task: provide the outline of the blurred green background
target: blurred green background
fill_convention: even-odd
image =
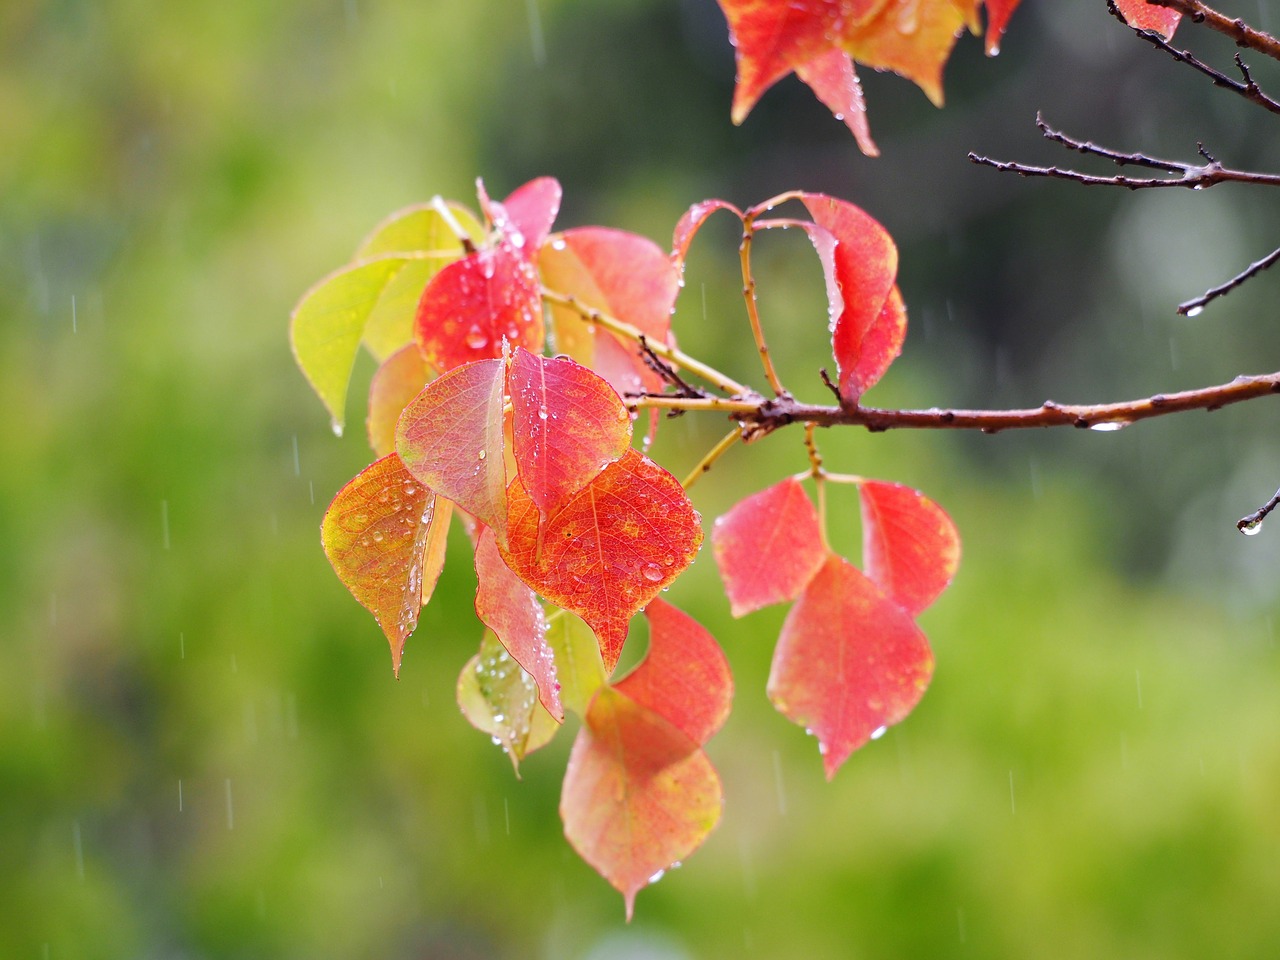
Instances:
[[[1189,158],[1198,138],[1225,162],[1280,169],[1280,144],[1263,115],[1152,51],[1107,16],[1103,3],[1025,2],[995,61],[965,38],[948,69],[945,111],[894,76],[866,76],[872,126],[885,156],[872,161],[794,79],[770,91],[741,129],[729,125],[733,54],[713,0],[290,0],[181,5],[131,0],[14,0],[0,5],[0,819],[0,956],[7,958],[426,958],[1267,957],[1280,941],[1277,529],[1245,541],[1232,526],[1280,484],[1274,402],[1152,421],[1109,436],[1072,431],[981,436],[846,431],[821,438],[830,467],[915,484],[951,511],[966,542],[958,580],[923,620],[939,660],[932,688],[914,714],[824,782],[815,743],[772,711],[762,691],[782,608],[731,621],[708,550],[669,595],[720,638],[737,674],[736,712],[708,749],[726,784],[724,820],[695,857],[638,897],[636,922],[625,927],[621,900],[562,841],[556,807],[571,730],[513,777],[509,762],[457,714],[452,685],[480,636],[462,541],[393,681],[384,638],[329,571],[317,537],[323,506],[371,457],[357,428],[339,441],[288,354],[287,319],[295,300],[390,210],[440,194],[470,201],[479,174],[499,197],[533,175],[555,174],[567,189],[561,225],[608,223],[663,243],[686,205],[712,195],[747,204],[792,186],[827,191],[862,204],[895,234],[912,325],[903,357],[868,400],[883,405],[1000,406],[1129,398],[1280,368],[1274,323],[1279,277],[1265,276],[1191,321],[1171,309],[1275,246],[1276,202],[1247,189],[1129,194],[1012,178],[968,164],[965,153],[1067,162],[1035,135],[1034,111],[1080,137]],[[821,273],[801,237],[767,237],[758,250],[763,314],[791,388],[816,401],[827,347]],[[675,324],[685,348],[755,382],[729,223],[701,234]],[[694,492],[704,518],[805,464],[798,431],[725,458]],[[680,474],[725,427],[689,417],[665,425],[655,455]],[[856,508],[837,496],[833,541],[856,552]],[[1184,28],[1183,39],[1226,64],[1232,50]],[[372,363],[361,362],[348,418],[355,427]],[[1222,6],[1270,28],[1266,3]]]

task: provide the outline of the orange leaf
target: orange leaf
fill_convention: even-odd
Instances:
[[[859,485],[863,533],[863,561],[866,574],[885,594],[914,617],[932,603],[954,577],[960,559],[960,539],[954,524],[941,507],[912,488],[892,483],[869,481]]]
[[[424,595],[424,558],[432,529],[436,497],[406,469],[398,456],[391,454],[370,465],[339,491],[325,513],[321,530],[324,550],[338,577],[355,598],[372,613],[390,643],[394,671],[398,677],[405,640],[416,626]]]
[[[818,515],[799,481],[790,478],[744,499],[715,521],[712,537],[715,558],[735,617],[740,617],[768,605],[794,599],[823,564],[826,556]]]
[[[583,858],[625,896],[627,920],[631,920],[636,893],[697,848],[718,822],[723,802],[720,779],[701,748],[677,727],[619,692],[605,686],[596,693],[570,755],[559,806],[567,840]]]
[[[475,553],[475,567],[478,583],[475,604],[477,616],[490,628],[513,659],[533,679],[542,705],[555,720],[562,723],[565,713],[560,701],[554,654],[547,642],[547,620],[537,595],[508,568],[496,547],[492,531],[485,527],[478,537]]]
[[[684,612],[660,599],[655,599],[644,610],[651,629],[649,650],[640,664],[615,686],[616,690],[672,723],[699,745],[705,744],[720,728],[730,712],[733,692],[733,684],[728,663],[720,647],[708,631]]]
[[[397,421],[404,407],[420,392],[432,375],[416,344],[410,344],[392,354],[379,367],[371,380],[367,425],[370,444],[376,455],[380,457],[394,451]]]
[[[507,387],[513,410],[513,434],[515,459],[522,486],[544,517],[552,516],[564,503],[610,463],[618,460],[630,446],[631,423],[628,411],[610,385],[597,374],[568,358],[542,358],[517,347],[511,358],[507,374]]]
[[[879,69],[889,69],[915,82],[937,107],[943,104],[942,70],[963,27],[975,21],[978,0],[890,0],[877,14],[864,24],[844,29],[839,45],[858,62]]]
[[[539,510],[516,478],[507,490],[510,507],[507,545],[498,544],[508,565],[530,586],[550,601],[581,616],[597,634],[606,671],[611,671],[617,663],[631,617],[650,602],[691,563],[702,540],[700,519],[678,481],[660,466],[631,448],[621,459],[609,465],[544,523],[539,523]]]
[[[884,728],[903,720],[923,695],[933,671],[933,658],[925,636],[902,608],[884,596],[874,583],[841,557],[832,554],[801,594],[786,619],[775,652],[767,688],[769,697],[780,712],[818,737],[827,776],[831,778],[849,755]]]
[[[872,139],[866,113],[865,99],[850,56],[842,50],[833,50],[805,63],[795,65],[795,71],[800,80],[810,87],[821,102],[828,107],[836,118],[843,121],[855,137],[855,141],[865,156],[878,157],[880,151]]]
[[[500,541],[505,536],[507,507],[504,455],[504,363],[500,360],[484,360],[451,370],[425,387],[404,409],[397,426],[396,449],[411,473],[437,493],[449,499],[494,529]]]

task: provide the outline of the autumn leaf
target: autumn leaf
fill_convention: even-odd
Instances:
[[[429,582],[423,568],[433,526],[436,501],[430,490],[406,470],[399,457],[393,453],[375,462],[339,491],[325,513],[322,525],[322,545],[337,575],[355,598],[373,614],[390,643],[394,673],[398,676],[406,637],[415,629],[419,613],[440,571],[436,565]]]
[[[1171,9],[1148,3],[1144,0],[1116,0],[1116,5],[1129,25],[1137,29],[1157,32],[1167,39],[1171,38],[1181,20],[1181,13]]]
[[[883,729],[904,719],[920,699],[931,677],[934,661],[925,636],[904,609],[884,595],[872,581],[844,559],[832,554],[805,588],[787,616],[775,652],[766,691],[779,712],[818,737],[827,776],[831,778],[849,755]]]
[[[560,807],[566,837],[575,850],[625,897],[627,920],[631,919],[636,893],[676,862],[693,853],[717,823],[722,809],[722,787],[716,771],[695,741],[668,720],[612,688],[603,687],[595,694],[568,761]]]
[[[550,742],[560,726],[539,700],[538,688],[533,679],[513,658],[491,630],[486,630],[478,653],[467,662],[459,677],[456,693],[459,708],[473,726],[492,737],[510,758],[518,776],[520,762],[529,754]]]
[[[584,717],[594,693],[607,681],[597,638],[591,628],[579,617],[569,611],[557,608],[548,613],[547,643],[553,650],[560,687],[561,701],[566,709]]]
[[[853,134],[861,152],[870,157],[879,157],[879,149],[871,137],[864,95],[851,57],[842,50],[834,50],[795,66],[796,76],[812,89],[820,101],[831,110],[836,119],[842,120]]]
[[[547,620],[537,595],[508,568],[496,547],[492,530],[485,528],[478,536],[475,551],[475,567],[478,583],[475,604],[477,616],[492,630],[506,650],[536,685],[538,698],[548,713],[559,723],[564,720],[564,709],[561,704],[554,652],[547,642]]]
[[[1000,41],[1006,29],[1009,20],[1021,0],[986,0],[987,22],[986,49],[989,56],[994,56],[998,54]]]
[[[878,69],[890,70],[916,83],[937,107],[943,104],[942,71],[956,41],[966,24],[976,26],[976,16],[979,0],[890,0],[880,6],[879,12],[862,24],[845,28],[838,41],[840,47],[852,56],[856,62]]]
[[[823,564],[827,555],[817,513],[799,481],[790,478],[744,499],[715,521],[712,536],[714,556],[729,599],[733,616],[740,617],[770,604],[793,600]]]
[[[631,448],[621,458],[608,466],[542,524],[537,507],[516,477],[508,489],[509,512],[508,545],[499,544],[508,565],[530,586],[548,600],[581,616],[595,630],[607,672],[617,664],[631,617],[661,593],[692,561],[702,540],[700,519],[678,481],[660,466]]]
[[[484,360],[451,370],[426,386],[403,410],[397,426],[396,449],[409,471],[423,483],[494,529],[500,541],[505,536],[507,511],[504,431],[505,377],[503,360]]]
[[[950,583],[958,567],[960,555],[960,537],[950,518],[937,504],[908,486],[868,480],[859,485],[863,535],[863,562],[866,575],[911,616],[915,616],[931,604]]]
[[[683,276],[688,251],[696,234],[711,215],[720,210],[725,210],[734,214],[739,220],[743,220],[743,213],[735,205],[723,200],[711,199],[692,204],[682,216],[673,232],[673,247],[671,257],[679,278]]]
[[[415,344],[409,344],[392,354],[381,364],[372,377],[366,425],[371,449],[380,457],[394,451],[397,421],[405,406],[420,392],[433,374]]]
[[[832,335],[841,396],[855,403],[865,391],[875,384],[901,351],[906,329],[906,313],[895,285],[899,255],[891,236],[879,222],[851,203],[820,194],[797,193],[822,231],[809,231],[823,265],[834,324]]]
[[[512,231],[512,240],[530,259],[535,256],[549,233],[560,207],[563,192],[558,181],[550,177],[541,177],[530,181],[515,190],[498,205],[487,199],[482,182],[478,184],[482,207],[499,228]],[[514,241],[517,234],[520,242]]]
[[[544,358],[517,347],[512,355],[507,373],[507,388],[512,407],[512,429],[515,459],[522,485],[544,518],[555,514],[568,499],[629,448],[631,433],[630,415],[617,394],[603,378],[567,357]]]

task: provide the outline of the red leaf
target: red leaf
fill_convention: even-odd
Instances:
[[[451,370],[428,385],[405,408],[398,423],[396,444],[398,453],[411,473],[439,494],[451,500],[495,530],[501,541],[506,531],[506,479],[504,459],[504,363],[500,360],[485,360]]]
[[[633,233],[601,227],[587,227],[561,232],[542,248],[539,258],[541,277],[548,288],[571,294],[582,306],[597,309],[633,326],[657,343],[668,344],[671,314],[679,289],[679,277],[670,259],[654,242]],[[641,361],[635,343],[619,341],[614,335],[588,324],[573,309],[552,305],[556,348],[600,373],[620,395],[642,389],[661,391],[664,382]],[[602,369],[602,354],[613,360]]]
[[[394,671],[398,677],[405,640],[414,630],[424,599],[424,559],[433,525],[435,498],[428,489],[406,470],[399,457],[392,453],[370,465],[339,491],[325,513],[321,528],[323,548],[337,575],[354,597],[372,613],[390,643]]]
[[[445,266],[429,281],[419,301],[415,327],[416,340],[428,365],[445,372],[468,362],[502,357],[503,341],[540,353],[544,340],[540,282],[532,264],[510,236],[500,235],[492,247],[483,248]]]
[[[986,0],[987,20],[987,26],[986,47],[988,55],[993,56],[998,55],[1000,42],[1005,31],[1010,17],[1019,4],[1021,0]]]
[[[627,920],[632,916],[635,894],[673,864],[694,852],[718,822],[723,803],[720,779],[702,750],[686,735],[663,718],[607,686],[595,695],[569,757],[560,806],[566,837],[579,855],[625,896]]]
[[[691,563],[702,540],[700,519],[678,481],[653,461],[629,448],[621,459],[609,465],[541,526],[538,510],[517,479],[509,486],[509,541],[502,554],[510,567],[530,586],[550,601],[581,616],[596,633],[607,672],[617,664],[631,617],[650,602]]]
[[[892,483],[869,481],[860,484],[863,537],[863,562],[866,574],[889,597],[914,617],[930,605],[952,580],[958,567],[960,552],[959,534],[951,520],[941,507],[912,488]]]
[[[631,425],[629,413],[614,390],[600,376],[568,358],[542,358],[517,347],[511,358],[507,374],[507,387],[513,410],[513,429],[515,460],[523,487],[545,518],[554,514],[574,494],[630,447]]]
[[[1180,22],[1181,13],[1170,9],[1150,4],[1142,0],[1116,0],[1117,6],[1128,24],[1136,29],[1154,31],[1167,38],[1171,37]]]
[[[879,150],[871,137],[862,88],[855,72],[852,59],[843,50],[834,50],[804,63],[796,65],[795,70],[798,77],[813,90],[818,99],[831,110],[834,116],[846,124],[863,154],[872,157],[879,157]]]
[[[835,239],[834,250],[818,231],[809,231],[824,268],[834,318],[833,343],[841,393],[847,400],[854,402],[881,377],[900,351],[905,331],[905,315],[900,298],[892,296],[899,258],[895,243],[882,225],[853,204],[820,194],[799,194],[815,221]]]
[[[712,199],[693,204],[680,219],[673,233],[673,245],[672,260],[676,267],[678,276],[683,276],[688,250],[697,232],[711,215],[720,209],[730,211],[742,221],[743,214],[735,205],[719,199]]]
[[[431,371],[423,359],[417,345],[410,344],[390,355],[379,367],[371,380],[367,425],[369,441],[376,455],[380,457],[394,451],[396,426],[402,410],[420,392],[431,376]]]
[[[790,478],[741,501],[715,522],[712,537],[715,558],[735,617],[739,617],[768,605],[794,599],[823,564],[827,555],[817,513],[799,481]]]
[[[660,599],[654,599],[644,611],[650,626],[649,650],[641,663],[615,686],[616,690],[670,722],[699,745],[705,744],[720,728],[729,714],[733,692],[732,676],[722,650],[708,631],[685,613]]]
[[[558,213],[562,197],[562,190],[558,181],[550,177],[540,177],[526,183],[511,193],[501,204],[510,223],[520,235],[522,242],[515,245],[522,247],[527,257],[532,259],[544,242]],[[487,211],[492,218],[494,205],[490,203]]]
[[[476,545],[475,566],[478,582],[475,604],[477,616],[493,631],[512,658],[530,675],[538,690],[538,699],[555,720],[563,722],[564,710],[561,704],[554,654],[547,641],[547,620],[537,595],[508,568],[496,547],[492,531],[486,528],[481,531]]]
[[[775,651],[767,689],[770,698],[780,712],[818,737],[826,773],[829,779],[853,751],[875,736],[879,729],[902,721],[920,699],[933,672],[933,658],[925,636],[903,609],[883,595],[873,582],[842,558],[831,554],[788,614]]]

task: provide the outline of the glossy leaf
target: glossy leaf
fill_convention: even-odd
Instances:
[[[445,258],[456,258],[462,256],[465,250],[453,227],[440,212],[440,206],[445,207],[454,223],[460,227],[469,240],[478,245],[484,237],[484,230],[470,210],[459,204],[441,201],[437,203],[419,204],[396,211],[378,224],[362,242],[356,254],[358,260],[391,253],[424,253],[437,254]]]
[[[656,463],[630,448],[621,459],[609,465],[547,521],[539,525],[539,511],[516,478],[509,487],[509,546],[503,548],[504,560],[529,585],[550,601],[581,616],[595,630],[607,672],[617,664],[631,617],[650,602],[691,563],[702,540],[700,519],[678,481]]]
[[[514,191],[501,202],[502,212],[521,239],[520,246],[530,258],[534,257],[546,239],[558,213],[562,197],[562,190],[558,181],[550,177],[542,177],[529,181]],[[491,216],[495,213],[494,204],[484,204]]]
[[[475,552],[475,568],[478,582],[475,605],[477,615],[494,633],[510,655],[536,683],[540,703],[557,722],[563,721],[564,713],[559,694],[560,687],[554,654],[547,641],[547,620],[537,595],[508,568],[496,547],[492,530],[485,528],[478,536]]]
[[[876,14],[855,30],[845,30],[839,45],[859,63],[878,69],[890,70],[916,83],[936,106],[943,105],[942,71],[958,37],[967,23],[976,24],[976,11],[980,0],[889,0]]]
[[[799,481],[790,478],[744,499],[715,521],[712,537],[714,555],[734,616],[739,617],[768,605],[795,599],[825,561],[827,554],[817,513]]]
[[[540,283],[534,267],[509,236],[499,236],[493,244],[446,265],[427,285],[418,304],[415,331],[418,344],[428,364],[445,372],[468,362],[502,357],[504,341],[540,353],[544,337]]]
[[[986,0],[987,22],[986,49],[989,56],[996,56],[999,51],[999,45],[1007,26],[1009,20],[1021,0]]]
[[[708,631],[687,614],[659,598],[651,602],[644,611],[651,630],[649,648],[642,662],[614,686],[616,690],[669,721],[699,745],[705,744],[722,726],[730,711],[733,693],[733,682],[728,663],[719,645]]]
[[[290,330],[291,345],[297,363],[330,413],[335,432],[341,433],[345,420],[345,403],[352,370],[368,320],[384,290],[408,261],[402,257],[392,255],[377,258],[346,267],[323,279],[304,295],[292,314]]]
[[[394,451],[397,422],[405,406],[418,395],[431,377],[432,372],[423,359],[416,345],[409,344],[394,353],[381,364],[371,379],[368,413],[366,424],[371,448],[379,458]]]
[[[806,587],[787,616],[775,651],[767,689],[770,698],[780,712],[818,737],[827,776],[831,778],[849,755],[883,729],[904,719],[922,696],[933,671],[933,657],[926,639],[907,612],[886,597],[874,583],[844,559],[832,554]]]
[[[500,360],[485,360],[454,369],[428,384],[404,409],[397,426],[396,449],[409,471],[426,485],[494,529],[500,540],[505,536],[507,510],[504,453],[504,363]]]
[[[510,757],[518,773],[519,764],[528,754],[545,745],[554,737],[559,725],[539,700],[538,688],[533,679],[511,656],[492,631],[486,630],[478,653],[469,660],[459,676],[456,695],[461,712],[473,726],[492,737]]]
[[[629,413],[612,387],[602,377],[567,357],[543,358],[517,347],[511,357],[507,374],[507,388],[512,407],[512,429],[515,459],[522,486],[544,517],[552,516],[563,504],[609,464],[619,459],[630,446],[631,424]]]
[[[1154,31],[1167,38],[1171,38],[1180,21],[1182,14],[1169,8],[1146,3],[1145,0],[1116,0],[1116,4],[1128,24],[1137,29]]]
[[[910,487],[892,483],[869,481],[859,485],[863,536],[863,563],[866,575],[911,616],[916,616],[933,602],[952,580],[958,567],[960,552],[959,535],[951,519],[937,504]]]
[[[560,809],[567,839],[579,854],[624,896],[628,921],[633,913],[635,894],[675,863],[693,853],[717,823],[722,809],[722,790],[718,775],[699,746],[676,726],[619,692],[605,686],[596,693],[571,753],[563,787]]]
[[[578,302],[634,326],[658,344],[669,343],[670,318],[679,289],[679,276],[669,257],[653,242],[634,233],[599,227],[586,227],[558,233],[541,250],[538,267],[547,288],[572,294]],[[599,372],[621,396],[644,390],[661,392],[663,380],[643,363],[634,343],[619,341],[617,337],[584,321],[575,310],[552,304],[556,349]]]
[[[741,221],[743,217],[742,211],[729,202],[717,199],[710,199],[691,205],[678,222],[673,234],[673,248],[671,257],[676,269],[678,277],[682,277],[689,248],[696,234],[713,213],[723,209],[732,213]]]
[[[834,324],[833,345],[842,397],[854,402],[880,378],[900,352],[905,333],[906,320],[900,297],[894,295],[898,261],[897,247],[884,227],[854,204],[819,194],[800,194],[814,221],[835,240],[832,246],[818,230],[810,233],[824,267]]]
[[[565,708],[584,717],[593,695],[607,680],[597,638],[592,630],[581,618],[567,610],[557,609],[548,615],[547,643],[553,650],[560,687],[560,699]]]
[[[394,671],[398,677],[405,640],[416,626],[424,595],[424,561],[433,524],[435,499],[429,490],[405,469],[398,456],[391,454],[375,462],[339,491],[325,513],[321,528],[323,548],[340,580],[363,606],[370,610],[389,640]]]
[[[820,101],[831,110],[836,119],[843,121],[854,136],[859,149],[869,157],[879,157],[879,150],[871,136],[863,91],[850,56],[842,50],[833,50],[794,67],[797,77],[811,88]]]

